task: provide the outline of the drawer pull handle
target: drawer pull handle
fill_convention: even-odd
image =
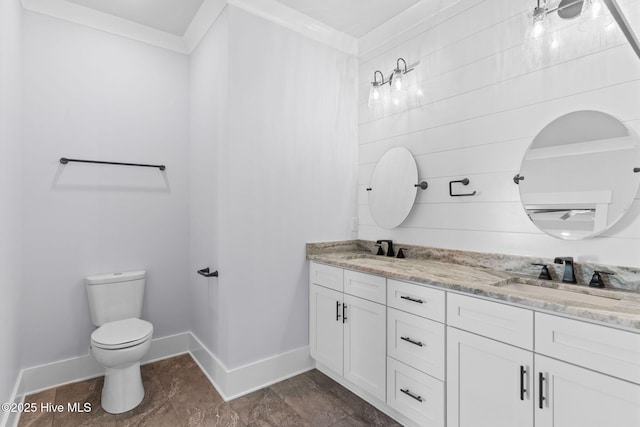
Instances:
[[[525,395],[527,391],[525,387],[525,376],[527,372],[524,366],[520,365],[520,400],[523,401],[525,400]]]
[[[346,310],[347,306],[346,304],[342,304],[342,322],[345,323],[346,323],[347,318],[346,315]]]
[[[418,346],[422,347],[425,345],[421,342],[412,340],[411,338],[407,337],[401,337],[401,339],[405,341],[415,345]]]
[[[421,304],[425,303],[424,302],[424,301],[419,299],[415,299],[411,297],[407,296],[402,296],[399,298],[404,299],[413,302]]]
[[[341,316],[340,313],[340,305],[341,307],[340,301],[336,301],[336,321],[339,321]]]
[[[414,394],[408,389],[401,389],[400,391],[412,398],[420,402],[424,402],[424,400],[421,396],[417,396]]]
[[[541,371],[539,374],[539,408],[542,409],[544,408],[544,403],[543,403],[546,398],[544,396],[544,388],[543,390],[545,378],[543,373]]]

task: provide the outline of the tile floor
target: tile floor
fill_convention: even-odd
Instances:
[[[281,427],[293,426],[297,427],[400,426],[396,422],[317,370],[313,370],[228,402],[224,402],[190,355],[186,354],[142,366],[142,377],[146,392],[143,402],[135,409],[123,414],[114,415],[104,412],[99,404],[103,377],[57,387],[26,397],[25,403],[34,402],[39,409],[42,404],[90,403],[92,410],[88,412],[53,412],[41,411],[23,414],[19,423],[19,427],[34,426],[42,427],[109,426],[148,426],[152,427],[207,426],[238,427],[268,426]]]

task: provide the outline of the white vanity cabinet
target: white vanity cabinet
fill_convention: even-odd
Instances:
[[[536,379],[536,388],[535,427],[636,427],[640,426],[640,386],[616,378],[544,356],[535,354]]]
[[[386,398],[386,306],[377,302],[369,300],[363,297],[379,300],[380,291],[384,296],[386,279],[378,276],[369,275],[311,262],[310,270],[310,355],[320,363],[382,401]]]
[[[603,426],[630,427],[640,427],[640,334],[536,312],[535,354],[536,386],[535,427],[599,427]]]
[[[310,344],[312,358],[342,379],[348,387],[369,393],[371,402],[409,426],[440,427],[640,427],[640,333],[574,319],[488,299],[353,271],[312,262],[310,268]]]
[[[640,335],[607,327],[538,312],[472,297],[449,293],[447,308],[447,411],[449,427],[473,427],[485,425],[495,427],[600,427],[604,426],[627,427],[640,427],[640,385],[634,384],[640,377]]]
[[[503,427],[533,427],[533,391],[532,387],[533,369],[533,312],[529,310],[456,294],[449,293],[447,297],[447,419],[448,427],[476,427],[480,426]]]
[[[533,427],[532,408],[533,391],[531,387],[532,381],[533,353],[529,351],[470,333],[449,327],[447,331],[447,347],[448,355],[447,374],[448,426],[463,427],[489,426],[494,427]]]
[[[421,427],[445,427],[445,324],[445,292],[415,284],[387,279],[387,404]]]
[[[343,375],[343,369],[344,327],[342,321],[342,312],[343,294],[339,292],[320,286],[312,284],[310,287],[310,354],[316,360],[341,375]]]

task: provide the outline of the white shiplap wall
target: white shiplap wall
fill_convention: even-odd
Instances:
[[[475,251],[546,257],[573,256],[579,260],[640,267],[640,197],[636,200],[629,213],[603,236],[582,241],[560,241],[539,231],[528,219],[521,206],[518,189],[511,179],[518,173],[523,155],[538,131],[555,118],[572,111],[590,109],[611,113],[640,134],[640,63],[617,27],[596,35],[577,31],[577,21],[553,21],[561,47],[538,62],[531,61],[521,46],[527,22],[528,2],[509,0],[461,0],[375,48],[368,48],[359,56],[359,238],[370,240],[388,238],[404,243]],[[393,230],[384,230],[375,225],[370,213],[366,190],[376,162],[386,150],[396,146],[407,147],[416,158],[420,177],[429,180],[429,190],[420,191],[412,212],[401,226]],[[376,69],[388,74],[399,56],[411,63],[421,61],[415,75],[425,91],[424,106],[374,120],[367,107],[369,84]],[[475,197],[452,198],[448,194],[448,181],[465,177],[472,182],[461,191],[478,191]],[[634,27],[640,29],[640,0],[621,1]]]

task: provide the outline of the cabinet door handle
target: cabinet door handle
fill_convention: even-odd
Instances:
[[[340,301],[336,301],[336,321],[340,321],[339,320],[341,316],[340,313],[340,309],[339,311],[341,305]]]
[[[424,400],[421,396],[417,396],[408,389],[401,389],[400,391],[412,398],[420,402],[424,402]]]
[[[520,399],[521,401],[525,400],[525,395],[527,391],[525,387],[525,376],[527,372],[524,366],[520,365]]]
[[[413,302],[421,304],[425,303],[424,302],[424,301],[420,299],[415,299],[411,297],[407,296],[402,296],[399,298],[404,299]]]
[[[543,390],[545,378],[543,373],[541,371],[539,374],[539,408],[542,409],[544,408],[544,403],[543,403],[546,398],[544,396],[544,388]]]
[[[342,322],[345,323],[346,323],[347,318],[346,315],[346,311],[347,305],[343,303],[342,306]]]
[[[405,341],[415,345],[418,346],[422,347],[425,345],[421,342],[412,340],[411,338],[407,337],[401,337],[401,339]]]

